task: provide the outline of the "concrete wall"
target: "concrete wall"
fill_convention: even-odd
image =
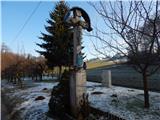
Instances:
[[[114,85],[130,87],[138,88],[143,89],[143,83],[141,74],[137,73],[135,70],[130,67],[126,65],[114,65],[116,66],[101,68],[91,70],[87,70],[87,79],[88,81],[92,81],[101,82],[102,80],[101,75],[103,70],[111,70],[112,78],[112,84]],[[150,77],[149,76],[148,84],[149,82],[149,87],[151,90],[160,91],[160,69],[158,72]]]

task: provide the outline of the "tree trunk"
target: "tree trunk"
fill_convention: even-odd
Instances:
[[[33,82],[34,78],[33,75],[31,77]]]
[[[17,84],[17,81],[15,77],[13,79],[13,83],[16,84]]]
[[[149,108],[149,98],[148,85],[147,76],[145,71],[143,74],[143,78],[144,92],[144,106],[145,108]]]
[[[36,82],[37,80],[37,75],[35,76],[36,78]]]
[[[62,66],[59,66],[59,71],[58,80],[60,81],[61,80],[61,76]]]
[[[54,74],[54,68],[52,68],[51,76],[53,80]],[[56,73],[55,72],[55,74],[56,74]],[[57,78],[57,75],[56,76]]]
[[[20,77],[16,78],[18,79],[18,84],[19,84],[21,88],[23,88],[22,83],[22,81]]]
[[[40,80],[42,81],[43,74],[40,75]]]

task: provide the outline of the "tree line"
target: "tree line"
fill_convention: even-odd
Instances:
[[[24,80],[24,78],[29,77],[33,79],[31,80],[42,80],[42,77],[43,73],[47,72],[47,67],[45,63],[45,58],[41,56],[39,57],[35,57],[28,54],[29,55],[26,55],[14,53],[3,43],[1,49],[1,67],[2,79],[6,79],[9,81],[7,82],[12,82],[16,84],[20,84],[22,87],[22,80]]]

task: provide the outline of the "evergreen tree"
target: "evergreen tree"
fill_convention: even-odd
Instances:
[[[56,4],[54,11],[50,13],[50,19],[47,20],[48,26],[45,26],[45,28],[48,33],[48,34],[41,33],[42,35],[42,37],[38,37],[43,40],[43,43],[37,45],[44,49],[44,51],[38,51],[40,54],[44,56],[47,60],[47,64],[49,68],[57,67],[57,65],[60,69],[60,74],[61,72],[61,67],[64,66],[70,67],[71,66],[73,62],[72,58],[73,54],[73,37],[72,39],[73,34],[70,27],[66,25],[64,21],[64,17],[66,13],[69,9],[68,5],[63,1],[61,1]]]
[[[60,71],[59,74],[59,78],[60,82],[57,86],[53,88],[51,97],[49,101],[49,113],[53,114],[64,113],[68,111],[69,107],[69,72],[65,73],[67,72],[64,72],[61,78],[61,70],[62,66],[68,67],[70,68],[73,63],[73,35],[72,28],[65,23],[64,21],[64,17],[69,10],[69,8],[65,2],[64,1],[60,1],[55,5],[55,9],[50,13],[50,19],[47,20],[48,26],[45,26],[45,28],[48,33],[49,34],[41,33],[42,37],[39,38],[44,41],[43,42],[43,43],[37,45],[44,49],[42,50],[44,51],[37,51],[46,58],[48,67],[52,69],[55,67],[59,67]],[[64,75],[64,73],[68,74],[67,75],[67,79]]]

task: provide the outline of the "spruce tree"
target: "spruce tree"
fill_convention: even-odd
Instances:
[[[69,77],[64,76],[65,71],[62,76],[61,78],[61,70],[62,66],[68,67],[72,67],[71,66],[73,62],[73,35],[72,28],[67,25],[64,21],[64,17],[69,10],[69,8],[67,4],[63,1],[56,3],[54,10],[50,13],[50,19],[47,20],[48,26],[45,26],[45,28],[48,33],[49,34],[41,33],[43,35],[40,37],[39,38],[44,41],[40,44],[36,44],[39,46],[44,49],[42,50],[44,51],[37,51],[46,58],[48,67],[50,68],[59,67],[60,69],[59,80],[60,80],[59,84],[55,87],[53,88],[51,97],[49,101],[49,113],[53,114],[64,113],[68,111],[69,107]],[[71,75],[69,73],[69,72],[67,72],[67,76]],[[61,115],[59,116],[64,116],[62,115]]]
[[[48,33],[49,34],[41,33],[42,35],[43,36],[39,37],[42,41],[43,39],[43,43],[37,45],[44,49],[43,51],[38,51],[40,54],[44,56],[47,60],[47,64],[49,68],[58,67],[60,68],[60,74],[61,72],[61,67],[64,66],[70,67],[72,65],[73,47],[73,40],[72,36],[73,34],[70,27],[66,25],[66,24],[64,21],[64,17],[66,13],[69,9],[68,5],[63,1],[59,1],[55,6],[55,10],[50,13],[50,19],[47,20],[48,26],[45,26],[45,28]]]

